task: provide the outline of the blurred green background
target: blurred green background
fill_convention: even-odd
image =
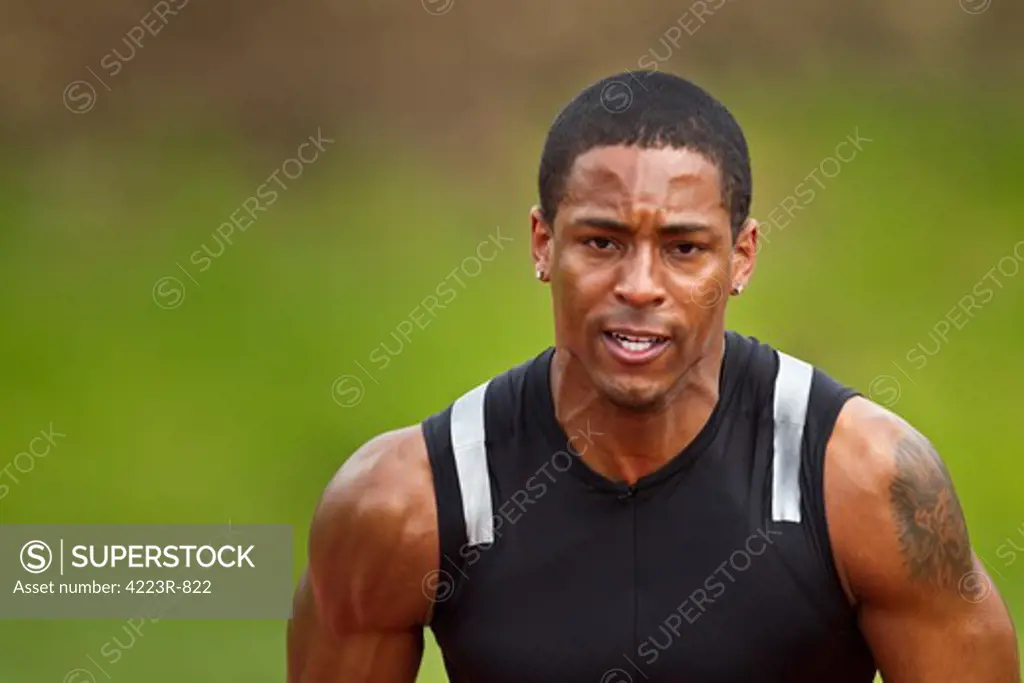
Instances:
[[[230,2],[216,8],[189,5],[131,58],[113,81],[97,65],[151,7],[127,1],[50,20],[27,3],[11,5],[5,26],[13,79],[2,90],[0,179],[0,469],[50,426],[66,436],[14,484],[0,502],[0,523],[288,523],[295,526],[295,576],[305,564],[305,532],[321,490],[349,453],[376,433],[421,420],[484,379],[534,355],[552,340],[548,292],[532,278],[527,221],[543,137],[554,114],[578,89],[655,51],[660,67],[697,80],[727,104],[748,133],[754,168],[754,215],[765,220],[818,167],[816,194],[789,223],[769,230],[751,288],[730,305],[729,326],[773,344],[892,406],[934,440],[955,478],[976,546],[1019,621],[1024,609],[1024,566],[1009,543],[1024,548],[1019,450],[1024,303],[1020,218],[1024,211],[1019,165],[1024,149],[1021,50],[1005,28],[1023,18],[1019,7],[967,0],[907,16],[881,2],[872,16],[844,8],[808,13],[809,3],[793,2],[790,14],[733,2],[670,49],[663,37],[686,9],[652,1],[631,10],[609,3],[523,4],[519,11],[423,1],[358,10],[326,3],[287,11]],[[149,625],[115,665],[102,660],[100,649],[123,632],[124,621],[0,621],[0,682],[56,682],[78,667],[112,681],[284,681],[284,621],[164,621]],[[382,371],[370,358],[418,304],[498,230],[512,241],[419,330]],[[249,227],[219,246],[213,234],[318,129],[332,141]],[[855,130],[870,141],[836,173],[826,158]],[[104,79],[87,111],[64,86],[91,73]],[[992,291],[969,316],[949,312],[982,281]],[[429,649],[421,680],[444,681],[438,655]],[[359,377],[361,394],[336,391],[343,376]]]

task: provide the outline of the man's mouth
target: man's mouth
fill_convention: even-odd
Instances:
[[[605,331],[604,336],[613,355],[621,361],[629,363],[639,363],[648,362],[658,356],[667,347],[670,337],[652,333]]]

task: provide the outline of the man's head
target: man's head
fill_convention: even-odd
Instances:
[[[552,283],[557,347],[569,352],[604,396],[619,406],[643,411],[665,404],[691,368],[722,338],[727,295],[745,286],[753,268],[756,249],[756,223],[748,217],[751,200],[751,175],[746,142],[739,126],[726,109],[709,94],[683,79],[657,71],[611,76],[583,90],[554,120],[544,148],[539,175],[540,206],[531,211],[533,253],[540,279]]]

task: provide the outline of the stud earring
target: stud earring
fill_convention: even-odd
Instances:
[[[536,271],[536,275],[537,279],[543,281],[544,275],[544,273],[542,269],[538,267]]]
[[[737,295],[741,294],[743,290],[743,285],[738,283],[734,283],[732,289],[732,294]]]

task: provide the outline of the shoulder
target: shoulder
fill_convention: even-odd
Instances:
[[[850,399],[842,409],[827,447],[824,478],[826,507],[833,546],[843,582],[854,601],[866,595],[903,590],[904,579],[922,587],[955,591],[961,578],[973,569],[971,551],[963,512],[946,466],[930,440],[898,415],[860,396]]]
[[[887,493],[888,485],[897,472],[897,446],[907,442],[925,439],[911,425],[898,415],[862,397],[852,397],[840,411],[828,445],[826,468],[832,475],[829,482],[842,486],[841,494],[849,496],[872,496]]]
[[[431,571],[438,566],[437,522],[431,470],[420,425],[415,425],[380,434],[364,444],[351,455],[327,486],[315,512],[309,535],[309,577],[321,612],[334,630],[403,628],[427,621],[431,598],[424,589]]]
[[[318,513],[338,508],[359,507],[375,507],[381,512],[395,512],[405,510],[411,501],[431,492],[430,471],[421,425],[412,425],[377,435],[362,445],[348,458],[329,483],[318,508]]]
[[[937,494],[946,493],[949,475],[944,463],[930,440],[902,417],[858,395],[850,399],[841,410],[827,448],[826,471],[830,473],[828,483],[836,488],[833,494],[846,500],[865,503],[874,501],[897,504],[917,492],[932,490]]]

